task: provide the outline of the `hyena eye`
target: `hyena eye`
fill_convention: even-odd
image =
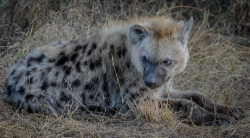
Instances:
[[[165,61],[164,59],[164,64],[166,65],[170,65],[171,64],[171,60],[170,59],[166,59]]]
[[[143,56],[143,63],[148,63],[148,61],[146,57],[147,56]]]

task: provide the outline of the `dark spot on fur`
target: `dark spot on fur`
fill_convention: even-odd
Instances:
[[[103,107],[97,106],[90,106],[88,107],[89,111],[100,112],[104,112],[105,111]]]
[[[26,74],[26,76],[29,76],[30,75],[30,71],[27,71]]]
[[[129,89],[127,89],[126,88],[125,93],[129,93]]]
[[[29,105],[27,108],[27,112],[29,113],[33,113],[33,111]]]
[[[65,56],[65,52],[63,51],[59,53],[59,56]]]
[[[111,56],[114,55],[114,45],[112,43],[110,46],[110,50],[108,54],[109,58],[113,57]]]
[[[114,45],[112,43],[110,46],[110,51],[114,52]]]
[[[80,45],[78,45],[75,49],[74,51],[76,52],[80,50],[82,46]]]
[[[122,52],[120,48],[117,52],[117,56],[120,58],[121,58]]]
[[[33,72],[34,72],[38,69],[35,67],[31,69],[32,71]]]
[[[94,42],[92,46],[92,48],[94,51],[97,47],[96,43]]]
[[[127,68],[130,68],[130,63],[127,62],[126,64]]]
[[[125,46],[122,52],[123,56],[125,56],[127,52],[127,48],[126,50]]]
[[[81,95],[82,101],[82,103],[85,103],[86,99],[85,93],[83,91]]]
[[[88,56],[91,55],[92,51],[92,49],[90,49],[87,54]]]
[[[64,64],[68,61],[68,57],[66,56],[61,57],[58,61],[57,61],[55,65],[58,66],[60,66]]]
[[[73,63],[76,59],[78,55],[78,53],[76,53],[71,56],[71,60]]]
[[[88,56],[91,55],[92,51],[96,49],[97,47],[96,43],[94,42],[91,49],[89,50],[87,54]]]
[[[105,98],[105,101],[104,101],[107,107],[108,106],[110,105],[110,101],[109,98]]]
[[[39,55],[41,56],[35,57],[30,57],[27,62],[28,62],[28,65],[27,66],[29,67],[31,62],[38,62],[38,63],[42,62],[42,61],[45,57],[45,55],[43,54]]]
[[[56,102],[57,109],[58,108],[62,108],[61,104],[58,102]]]
[[[22,78],[23,72],[21,72],[17,75],[19,76],[14,77],[13,80],[20,80],[18,79]]]
[[[36,62],[40,62],[46,57],[44,56],[46,55],[42,54],[34,60],[38,61]]]
[[[44,97],[43,95],[39,95],[38,98],[39,101],[45,98]]]
[[[47,61],[50,63],[52,63],[56,61],[56,59],[52,58]]]
[[[100,58],[94,62],[94,64],[96,67],[100,67],[102,64],[102,59]]]
[[[48,86],[48,82],[47,81],[43,81],[43,83],[41,87],[42,90],[46,90]]]
[[[72,67],[68,66],[63,66],[63,70],[64,70],[66,76],[70,74],[71,72]]]
[[[47,68],[46,69],[47,75],[52,69],[53,68],[49,67]]]
[[[94,87],[91,83],[87,83],[85,86],[85,90],[86,90],[90,91],[94,89]]]
[[[70,99],[70,97],[66,95],[63,91],[61,91],[60,96],[60,101],[68,102]]]
[[[86,60],[84,63],[85,67],[88,63]]]
[[[119,81],[122,86],[125,82],[125,79],[124,78],[120,78],[120,81]]]
[[[103,84],[102,88],[104,92],[108,93],[108,79],[106,74],[103,74]]]
[[[45,72],[42,72],[41,76],[42,78],[43,80],[45,76]]]
[[[92,83],[94,84],[98,84],[99,79],[97,78],[99,77],[96,77],[92,79]]]
[[[17,70],[13,70],[11,74],[10,73],[11,77],[15,72]]]
[[[80,68],[81,63],[79,62],[77,62],[75,66],[77,72],[81,72],[81,66]]]
[[[106,48],[107,50],[107,42],[105,42],[103,46],[104,51]]]
[[[53,82],[49,84],[53,87],[56,87],[57,85],[57,83],[55,82]]]
[[[23,95],[25,92],[25,88],[22,86],[21,86],[18,91],[19,94]]]
[[[12,92],[13,87],[10,85],[8,85],[7,88],[7,92],[8,96],[10,96]]]
[[[87,48],[88,44],[85,44],[82,49],[82,53],[84,54]]]
[[[63,87],[67,87],[67,83],[63,77],[62,86]]]
[[[80,86],[80,80],[78,79],[74,81],[73,80],[72,87],[76,87]]]
[[[117,66],[115,66],[116,73],[119,74],[121,73],[121,71],[119,67]]]
[[[107,42],[105,42],[102,47],[99,47],[99,51],[100,53],[107,49]]]
[[[31,76],[29,81],[31,85],[33,82],[33,78]]]
[[[15,106],[17,110],[20,106],[21,108],[21,100],[18,100],[16,104],[15,105]]]
[[[94,70],[95,66],[93,62],[90,62],[89,67],[91,70]]]
[[[33,78],[31,77],[27,79],[26,83],[28,84],[32,84],[33,82]]]
[[[18,83],[18,79],[16,79],[15,84],[16,86]]]
[[[59,74],[59,71],[58,70],[55,74],[56,78]]]
[[[90,95],[90,99],[93,100],[94,99],[94,95]]]
[[[34,95],[28,94],[25,96],[26,101],[27,100],[28,101],[33,99]]]

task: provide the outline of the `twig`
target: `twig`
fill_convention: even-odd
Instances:
[[[121,113],[123,113],[123,107],[124,101],[121,88],[120,85],[117,73],[116,72],[115,65],[114,67],[113,55],[111,55],[112,61],[112,63],[116,76],[119,87],[121,95],[122,101],[122,108]]]

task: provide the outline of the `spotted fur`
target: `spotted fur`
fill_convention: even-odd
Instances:
[[[106,25],[94,36],[85,41],[59,41],[38,48],[30,52],[11,67],[8,73],[5,86],[5,96],[6,102],[12,105],[16,108],[22,109],[30,113],[35,112],[43,112],[47,114],[52,114],[61,115],[68,111],[68,103],[72,109],[78,108],[83,110],[87,109],[93,111],[114,113],[114,111],[128,113],[130,108],[134,106],[134,102],[137,102],[144,98],[147,98],[153,95],[155,100],[164,101],[170,100],[169,106],[178,114],[180,118],[187,118],[192,111],[191,120],[196,124],[200,124],[204,123],[210,125],[216,119],[215,123],[224,122],[230,122],[229,115],[238,118],[244,111],[239,108],[227,108],[220,105],[216,105],[200,92],[183,92],[171,89],[171,81],[174,76],[184,70],[188,60],[189,56],[187,45],[188,37],[192,27],[193,19],[191,19],[186,23],[169,18],[160,17],[138,19]],[[119,89],[118,81],[121,86]],[[124,103],[121,102],[123,97]]]

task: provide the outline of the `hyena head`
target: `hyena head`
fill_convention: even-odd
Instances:
[[[132,45],[132,50],[131,55],[133,63],[139,72],[143,73],[143,79],[146,86],[152,89],[157,88],[161,86],[168,81],[176,74],[184,70],[189,57],[187,45],[188,37],[191,30],[193,22],[193,18],[184,24],[184,22],[175,20],[171,18],[156,18],[140,23],[130,26],[128,33],[128,38]]]

